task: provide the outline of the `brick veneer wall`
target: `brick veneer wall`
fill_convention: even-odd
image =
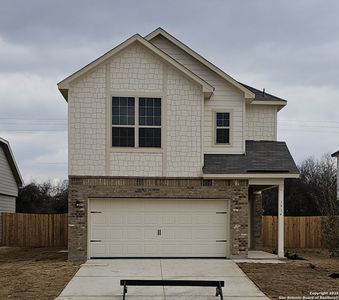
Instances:
[[[87,257],[87,205],[89,198],[124,198],[122,197],[133,198],[143,197],[152,198],[187,198],[221,199],[230,200],[230,250],[232,256],[242,256],[247,255],[248,243],[248,180],[204,180],[200,178],[134,178],[70,176],[69,199],[69,225],[68,238],[69,260],[85,260]],[[77,209],[75,205],[77,201],[80,203]]]

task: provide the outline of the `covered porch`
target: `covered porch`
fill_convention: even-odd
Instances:
[[[251,255],[257,255],[259,259],[261,254],[256,251],[261,250],[263,246],[262,237],[262,215],[263,211],[262,202],[262,194],[265,190],[272,189],[277,189],[278,195],[278,207],[277,209],[278,213],[277,250],[277,255],[280,259],[284,257],[284,187],[284,178],[253,178],[249,180],[248,207],[248,246],[249,252],[248,257],[251,258]]]
[[[242,246],[248,246],[242,248],[244,255],[249,250],[262,250],[261,229],[262,205],[262,192],[269,189],[277,189],[278,193],[278,201],[277,205],[278,223],[277,238],[278,242],[277,251],[278,258],[284,258],[284,180],[288,178],[299,178],[299,171],[287,147],[286,143],[274,141],[245,141],[245,154],[205,154],[204,158],[203,177],[207,179],[220,179],[247,180],[248,184],[248,203],[247,208],[244,202],[242,206],[236,205],[231,212],[231,218],[234,222],[232,230],[239,236],[242,241]]]

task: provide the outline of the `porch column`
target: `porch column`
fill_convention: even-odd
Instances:
[[[278,257],[280,258],[284,258],[284,183],[282,183],[278,185]]]

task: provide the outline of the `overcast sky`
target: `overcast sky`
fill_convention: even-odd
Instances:
[[[60,0],[56,1],[36,0],[25,1],[9,0],[0,0],[0,136],[10,141],[16,159],[25,181],[67,178],[67,104],[57,89],[57,82],[112,48],[135,33],[145,35],[160,26],[185,43],[239,81],[243,82],[288,100],[288,106],[278,114],[278,139],[286,141],[297,163],[310,156],[318,157],[339,149],[339,0],[305,0],[285,1],[267,0],[216,1],[212,0],[130,1],[84,1]]]

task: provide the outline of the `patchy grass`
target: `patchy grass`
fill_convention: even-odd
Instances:
[[[335,292],[339,299],[339,279],[334,279],[329,277],[330,273],[339,272],[339,258],[330,257],[326,251],[296,250],[289,253],[296,253],[306,260],[286,260],[286,263],[282,264],[245,263],[238,263],[240,267],[246,274],[266,295],[272,299],[277,299],[281,296],[310,296],[310,292]]]
[[[52,248],[18,248],[0,247],[0,299],[55,299],[63,289],[79,268],[79,264],[67,261],[67,253],[60,253],[60,249]]]

